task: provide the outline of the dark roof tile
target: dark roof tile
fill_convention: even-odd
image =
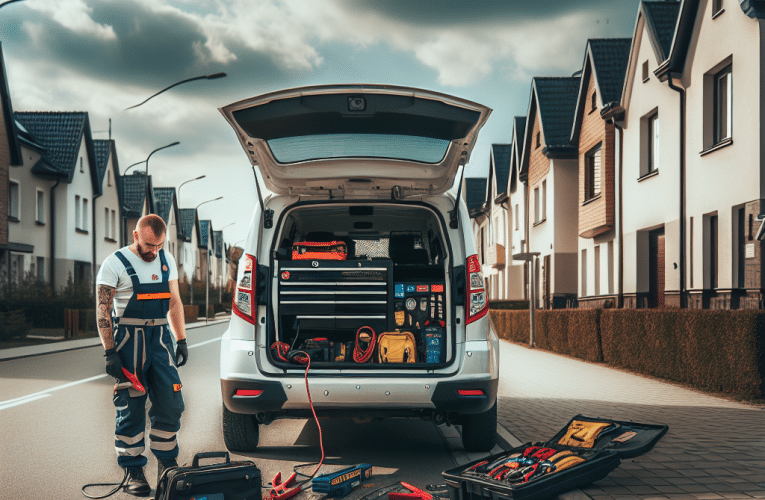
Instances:
[[[103,185],[103,180],[105,176],[108,165],[108,161],[111,153],[111,147],[112,141],[108,140],[94,140],[93,142],[99,185]]]
[[[139,171],[127,176],[123,176],[121,181],[123,192],[123,203],[125,207],[127,217],[139,217],[142,210],[144,202],[146,190],[146,176],[144,172]]]
[[[71,177],[77,164],[80,146],[87,121],[87,113],[83,112],[15,112],[14,117],[36,140],[36,142],[44,147],[46,151],[45,155],[49,163],[56,168],[57,173],[64,176]]]
[[[179,210],[181,227],[183,233],[187,238],[191,239],[194,228],[195,220],[195,209],[191,208],[188,208]]]
[[[200,245],[203,246],[208,247],[208,237],[209,231],[211,227],[211,220],[200,220]]]
[[[662,61],[669,57],[670,50],[675,31],[678,15],[680,11],[680,2],[670,1],[644,1],[643,4],[646,14],[646,19],[651,24],[652,29],[656,36],[662,51]]]
[[[486,192],[487,178],[465,178],[466,185],[465,186],[465,197],[467,206],[469,211],[476,209],[481,208],[486,201]]]
[[[565,147],[571,147],[570,138],[575,112],[580,80],[580,77],[534,77],[534,85],[536,90],[537,104],[541,121],[545,143],[548,148]]]
[[[604,106],[610,103],[620,103],[623,85],[628,63],[632,39],[628,38],[616,38],[614,39],[592,39],[588,41],[591,51],[593,64],[602,101]]]
[[[512,149],[512,144],[492,144],[492,157],[496,181],[497,185],[496,188],[497,195],[507,192],[510,169],[510,164]]]

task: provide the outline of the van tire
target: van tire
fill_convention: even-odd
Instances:
[[[222,425],[225,445],[229,451],[255,451],[259,442],[259,425],[254,415],[232,413],[223,404],[222,413]]]
[[[492,408],[486,412],[475,414],[467,414],[462,417],[462,443],[466,451],[475,452],[488,452],[496,445],[497,411],[497,405],[496,401]]]

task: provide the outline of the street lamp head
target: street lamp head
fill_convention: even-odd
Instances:
[[[207,79],[209,80],[222,78],[227,76],[228,75],[224,72],[218,72],[220,73],[210,74],[212,75],[207,75],[206,78]]]

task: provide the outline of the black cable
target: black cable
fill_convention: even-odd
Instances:
[[[127,480],[128,474],[128,470],[126,467],[124,470],[124,475],[122,481],[119,483],[92,483],[82,486],[81,490],[84,496],[91,499],[101,499],[106,498],[113,495],[119,491],[125,484]],[[85,488],[96,487],[101,487],[103,486],[117,486],[112,490],[104,495],[98,496],[92,496],[85,492]]]

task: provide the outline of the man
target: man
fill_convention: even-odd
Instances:
[[[102,343],[106,351],[106,372],[117,379],[113,399],[116,410],[115,446],[119,465],[127,470],[128,478],[123,491],[136,496],[149,496],[151,489],[142,471],[148,460],[144,455],[145,407],[147,394],[151,402],[150,415],[150,448],[158,461],[159,477],[165,468],[177,465],[178,447],[176,439],[184,406],[177,367],[183,366],[188,359],[183,308],[179,292],[177,267],[173,256],[162,249],[166,230],[164,221],[157,215],[151,214],[140,218],[133,233],[134,243],[117,251],[104,260],[97,277],[97,322]],[[173,350],[168,321],[178,346]]]

